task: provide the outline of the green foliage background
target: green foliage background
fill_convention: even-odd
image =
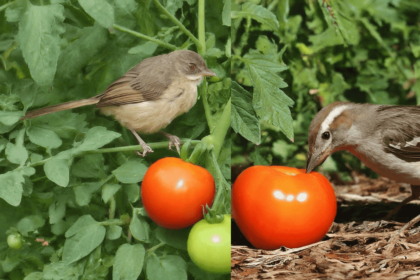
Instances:
[[[140,199],[140,183],[149,165],[160,158],[177,155],[160,136],[152,135],[143,138],[156,151],[143,159],[135,154],[137,142],[131,133],[110,118],[102,116],[91,106],[44,116],[22,122],[17,121],[27,110],[89,97],[102,93],[107,86],[145,58],[178,49],[189,49],[197,51],[204,57],[210,69],[217,73],[218,78],[200,87],[200,98],[190,112],[177,118],[165,131],[178,136],[184,141],[193,140],[190,147],[199,146],[201,150],[195,150],[196,162],[208,168],[213,175],[224,202],[218,213],[230,213],[229,181],[230,177],[230,138],[224,141],[230,122],[230,1],[178,0],[108,0],[18,0],[0,2],[0,238],[0,279],[157,279],[228,279],[229,275],[221,276],[207,274],[192,263],[186,250],[186,241],[190,230],[170,231],[159,227],[147,217]],[[18,251],[7,248],[6,234],[20,233],[24,241],[22,249]],[[222,112],[228,112],[228,119]],[[192,151],[184,150],[187,155]]]
[[[252,164],[273,164],[305,168],[307,148],[307,132],[312,118],[322,107],[336,100],[385,104],[409,104],[414,105],[420,103],[420,5],[419,1],[401,0],[354,0],[350,1],[320,0],[295,1],[291,0],[256,0],[244,2],[237,0],[232,5],[232,45],[233,63],[233,80],[238,82],[244,89],[248,99],[253,99],[253,107],[247,110],[253,117],[253,123],[247,121],[246,130],[234,129],[241,134],[233,134],[232,165],[235,173]],[[279,72],[283,82],[278,79],[275,95],[282,99],[284,117],[279,124],[259,113],[256,104],[261,95],[259,87],[266,88],[267,96],[274,93],[267,83],[272,81],[274,72]],[[350,170],[358,170],[373,176],[375,175],[350,153],[340,152],[333,155],[319,168],[326,172],[338,172],[343,180],[350,180]],[[259,57],[258,66],[265,71],[258,82],[246,59],[251,56]],[[288,118],[287,106],[292,106],[293,128],[284,123]],[[271,106],[276,106],[272,96],[270,101],[260,109],[268,113]],[[261,141],[257,138],[261,128]],[[257,116],[260,122],[254,121]]]

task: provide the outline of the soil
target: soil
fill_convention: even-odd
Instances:
[[[273,251],[269,251],[253,248],[241,233],[236,224],[232,220],[232,279],[379,279],[383,280],[392,279],[420,279],[420,222],[420,201],[416,200],[406,205],[388,221],[381,220],[385,215],[411,194],[409,185],[398,183],[385,178],[371,179],[359,174],[354,174],[354,182],[345,184],[339,181],[332,181],[337,198],[338,207],[335,221],[328,233],[320,242],[300,248],[291,249],[283,247]]]

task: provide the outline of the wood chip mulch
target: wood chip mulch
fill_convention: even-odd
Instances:
[[[413,201],[416,213],[410,213],[409,218],[401,216],[395,216],[398,221],[384,221],[368,215],[375,211],[360,212],[358,217],[353,215],[358,211],[346,210],[373,206],[373,209],[384,208],[382,215],[391,209],[388,202],[398,202],[410,195],[409,186],[397,183],[383,178],[371,179],[358,175],[353,183],[342,186],[334,186],[339,207],[336,220],[323,240],[317,243],[300,248],[290,249],[283,247],[276,250],[269,251],[251,248],[245,241],[234,242],[236,237],[232,236],[232,279],[366,279],[394,280],[399,279],[420,279],[420,222],[420,212],[419,201]],[[392,203],[392,206],[399,205]]]

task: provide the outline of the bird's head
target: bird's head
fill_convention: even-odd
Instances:
[[[320,165],[334,152],[345,149],[348,143],[347,142],[348,132],[353,123],[352,114],[350,110],[354,104],[347,102],[335,102],[325,107],[320,111],[317,114],[312,121],[309,129],[308,140],[308,144],[309,148],[306,168],[306,172],[309,173],[316,167]]]
[[[190,81],[195,82],[198,86],[202,81],[205,76],[217,76],[214,72],[207,68],[206,64],[204,60],[198,53],[188,50],[178,50],[169,54],[175,58],[176,68],[179,73]]]

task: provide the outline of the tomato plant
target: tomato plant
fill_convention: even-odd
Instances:
[[[11,234],[7,236],[7,243],[10,248],[18,250],[19,249],[22,247],[22,243],[21,236],[18,234]]]
[[[189,235],[188,242],[188,253],[194,263],[199,267],[209,272],[220,274],[230,273],[231,265],[230,261],[231,257],[231,215],[224,215],[224,218],[222,222],[213,224],[209,223],[204,219],[194,225]]]
[[[253,166],[242,172],[235,181],[232,191],[232,210],[237,224],[244,235],[256,248],[269,249],[276,249],[282,246],[290,248],[301,247],[319,241],[324,237],[334,220],[336,213],[336,199],[333,188],[324,176],[316,172],[306,174],[305,170],[281,166]]]
[[[160,226],[170,229],[180,229],[191,226],[203,218],[203,209],[206,205],[211,206],[214,198],[215,190],[215,182],[210,172],[200,166],[185,162],[181,159],[168,157],[159,160],[152,164],[147,171],[142,182],[141,193],[142,200],[146,211],[150,218]]]

